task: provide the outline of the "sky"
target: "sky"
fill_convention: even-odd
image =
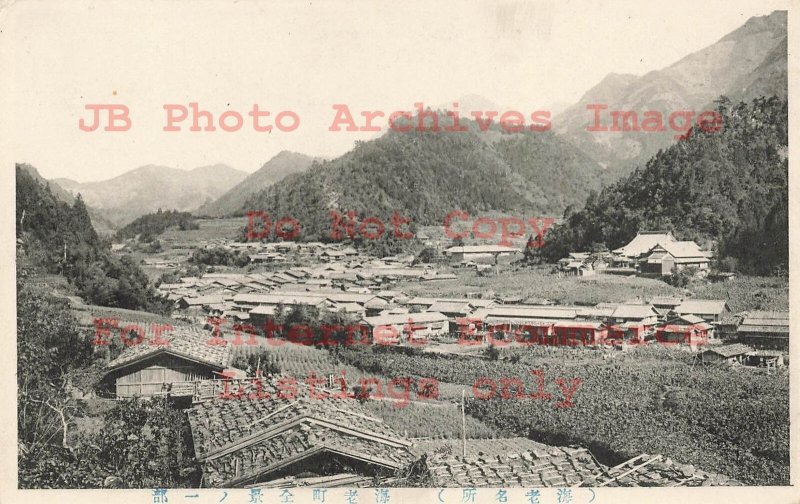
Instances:
[[[435,107],[474,94],[527,115],[536,110],[552,110],[575,101],[610,72],[641,74],[672,64],[688,54],[713,43],[751,18],[787,6],[781,1],[609,1],[385,2],[303,1],[75,2],[27,1],[14,3],[0,14],[0,61],[3,65],[2,91],[11,105],[7,145],[16,161],[32,163],[46,179],[64,177],[83,182],[108,179],[145,164],[154,164],[187,169],[221,163],[252,173],[282,149],[331,158],[348,151],[356,140],[373,139],[375,132],[328,131],[335,116],[333,104],[346,104],[356,117],[362,110],[410,110],[417,101]],[[182,122],[182,131],[166,132],[165,104],[187,105],[193,101],[217,118],[227,110],[239,111],[247,120],[239,131],[189,132],[190,121]],[[84,106],[91,104],[124,104],[130,109],[131,127],[128,131],[81,131],[78,119],[92,119]],[[256,104],[272,113],[266,124],[274,124],[274,116],[284,110],[296,113],[300,122],[294,131],[255,132],[246,113]]]

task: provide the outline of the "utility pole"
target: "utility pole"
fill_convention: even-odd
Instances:
[[[462,457],[466,458],[466,437],[465,414],[465,390],[462,389],[461,405],[462,421]]]

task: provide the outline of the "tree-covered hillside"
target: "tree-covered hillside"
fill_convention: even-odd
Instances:
[[[680,239],[693,239],[713,247],[720,266],[754,274],[770,274],[788,269],[788,101],[776,97],[757,99],[750,103],[732,104],[724,97],[716,102],[724,123],[721,130],[704,132],[696,127],[690,137],[662,151],[628,177],[590,196],[581,211],[567,209],[563,223],[551,229],[541,253],[545,260],[556,260],[570,252],[588,250],[592,244],[602,243],[612,249],[622,245],[634,237],[638,230],[670,230]]]
[[[360,218],[376,216],[388,223],[395,210],[418,225],[442,224],[444,216],[454,210],[464,210],[472,215],[489,210],[513,211],[523,217],[558,215],[569,205],[583,202],[590,189],[600,189],[607,179],[605,170],[590,158],[550,132],[504,133],[495,127],[485,132],[478,132],[474,122],[461,121],[471,128],[466,132],[390,132],[375,140],[358,143],[354,149],[333,161],[314,164],[307,172],[290,176],[247,200],[241,211],[266,211],[276,220],[287,215],[301,222],[300,240],[326,239],[331,233],[331,211],[356,211]]]
[[[24,266],[45,273],[60,274],[67,278],[81,296],[90,303],[107,306],[158,311],[167,309],[168,304],[156,295],[144,272],[129,257],[117,257],[110,252],[109,243],[99,237],[93,228],[85,205],[79,196],[71,206],[55,197],[49,187],[39,184],[21,164],[16,166],[16,236],[19,241]]]
[[[160,209],[156,212],[143,215],[139,217],[118,231],[116,234],[116,239],[124,239],[133,238],[138,235],[140,240],[144,242],[149,242],[156,236],[161,234],[170,227],[178,227],[182,230],[198,229],[199,225],[195,222],[191,213],[174,210],[163,211]]]

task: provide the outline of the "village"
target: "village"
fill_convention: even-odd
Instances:
[[[557,447],[505,435],[496,442],[515,444],[513,453],[483,448],[486,435],[457,424],[478,421],[463,412],[465,391],[480,402],[493,398],[525,402],[541,400],[551,409],[581,408],[586,376],[548,376],[550,392],[546,392],[543,372],[534,365],[513,368],[520,375],[474,375],[462,381],[424,374],[429,362],[445,366],[526,361],[525,353],[561,360],[590,359],[593,363],[651,361],[659,347],[668,353],[658,359],[689,359],[700,367],[778,372],[788,361],[789,312],[754,310],[732,312],[728,300],[664,295],[613,302],[567,304],[478,288],[459,295],[436,295],[445,285],[462,284],[466,274],[492,282],[501,274],[516,275],[523,252],[520,241],[509,246],[436,242],[440,260],[420,264],[413,255],[374,258],[345,243],[237,241],[236,237],[203,239],[188,246],[178,232],[161,238],[166,250],[140,259],[152,275],[173,280],[157,283],[159,293],[175,304],[171,319],[143,317],[140,312],[112,311],[73,300],[73,308],[83,326],[101,341],[96,351],[108,353],[103,379],[109,399],[165,397],[187,412],[204,486],[367,486],[397,482],[397,472],[423,453],[429,455],[428,468],[439,485],[633,485],[648,484],[681,485],[737,484],[732,478],[684,466],[661,455],[641,455],[614,466],[602,464],[580,446]],[[597,279],[656,278],[676,268],[694,268],[693,275],[702,280],[710,271],[710,255],[692,242],[677,241],[668,233],[641,232],[624,247],[603,254],[573,253],[547,274],[563,282],[583,282]],[[185,276],[187,249],[225,249],[247,257],[246,267],[211,267],[205,272]],[[384,359],[400,359],[418,367],[396,375]],[[431,424],[444,410],[453,428]],[[130,254],[130,244],[115,245],[116,254]],[[435,233],[421,232],[421,238],[436,241]],[[420,436],[434,428],[441,436]]]

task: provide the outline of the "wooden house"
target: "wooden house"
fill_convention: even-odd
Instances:
[[[743,364],[746,362],[747,354],[753,350],[749,347],[741,344],[727,345],[709,348],[700,354],[701,360],[704,364],[726,364],[730,365],[739,364]]]
[[[422,312],[418,313],[390,314],[362,318],[359,323],[370,328],[370,337],[373,342],[391,344],[401,342],[412,334],[415,339],[423,340],[432,336],[443,335],[449,333],[449,320],[446,315],[436,312]]]
[[[664,276],[672,274],[673,270],[683,271],[691,267],[696,268],[698,273],[702,275],[707,274],[710,268],[710,254],[701,250],[699,246],[693,241],[665,241],[657,244],[647,251],[640,260],[640,272]]]
[[[681,343],[693,346],[702,346],[707,344],[709,339],[713,337],[714,333],[714,327],[700,317],[693,315],[683,315],[670,318],[655,329],[655,337],[657,342],[666,344],[675,343]]]
[[[776,349],[788,351],[789,347],[789,329],[790,323],[789,312],[759,311],[747,312],[736,330],[737,338],[742,342],[758,348]]]
[[[154,336],[127,348],[120,355],[106,366],[104,381],[113,386],[116,398],[147,397],[170,394],[174,396],[192,396],[195,392],[195,384],[200,380],[220,379],[220,373],[229,367],[230,353],[230,345],[220,345],[210,344],[211,333],[198,328],[176,327],[171,331],[161,335],[163,341],[159,342]]]
[[[605,325],[598,321],[561,321],[553,325],[553,337],[551,344],[562,346],[591,346],[599,344],[603,342],[607,339],[608,331]]]
[[[643,231],[638,233],[629,243],[613,251],[614,255],[613,264],[623,266],[631,266],[635,265],[639,258],[660,243],[675,241],[674,237],[672,236],[671,232],[655,231]]]
[[[443,252],[448,256],[452,262],[467,262],[486,263],[495,264],[499,261],[501,257],[506,257],[512,260],[521,256],[521,251],[515,248],[498,245],[469,245],[467,246],[456,246],[448,248]]]
[[[678,315],[695,315],[712,324],[721,322],[725,314],[731,311],[726,301],[722,300],[692,299],[687,299],[675,308],[674,312]]]

